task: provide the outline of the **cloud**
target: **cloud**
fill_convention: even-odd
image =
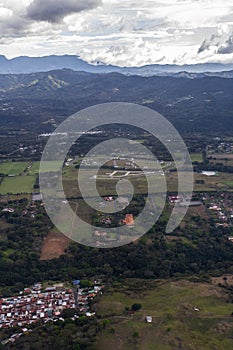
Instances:
[[[209,50],[209,49],[214,42],[216,38],[219,38],[219,36],[215,34],[214,33],[208,41],[208,39],[204,39],[204,40],[198,50],[198,54],[199,54],[207,50]]]
[[[102,61],[109,64],[129,66],[151,64],[158,62],[163,64],[176,62],[178,64],[219,61],[226,62],[233,59],[233,55],[224,55],[220,53],[233,52],[231,44],[230,35],[233,31],[233,7],[232,0],[143,0],[23,0],[0,0],[0,54],[4,54],[10,58],[21,55],[38,56],[53,54],[76,54],[88,62]]]
[[[25,27],[26,23],[25,19],[24,19],[11,9],[3,7],[0,7],[0,26],[1,38],[6,37],[14,37],[17,35],[21,35],[22,31]]]
[[[233,33],[226,41],[225,45],[221,46],[218,50],[218,53],[221,54],[229,54],[233,53]]]
[[[210,41],[209,43],[208,39],[204,39],[204,40],[198,50],[198,54],[199,54],[205,51],[206,50],[208,50],[210,46]]]
[[[230,28],[228,24],[222,23],[224,24],[220,24],[218,29],[216,33],[212,34],[210,38],[209,39],[205,38],[198,50],[198,54],[199,54],[205,51],[210,50],[212,46],[215,46],[215,51],[217,47],[218,47],[226,40],[226,36],[230,34],[229,33]]]
[[[63,18],[71,14],[95,8],[101,5],[101,0],[43,0],[34,0],[27,8],[26,17],[32,20],[39,21],[45,21],[53,23],[58,23],[62,22]]]

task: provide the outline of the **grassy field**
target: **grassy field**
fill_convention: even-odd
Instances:
[[[128,289],[123,286],[119,286],[105,293],[100,299],[96,306],[97,315],[107,318],[110,323],[103,332],[99,334],[97,348],[102,350],[113,349],[129,350],[133,349],[154,350],[173,350],[184,349],[193,350],[200,349],[205,350],[209,349],[228,350],[232,350],[233,320],[231,314],[233,307],[225,298],[222,291],[219,287],[203,283],[193,283],[182,280],[177,282],[162,282],[153,288],[143,289],[144,281],[138,281],[133,288]],[[143,307],[131,317],[125,313],[125,307],[130,307],[135,303],[140,303]],[[153,321],[150,325],[145,322],[145,315],[153,316]],[[201,311],[195,311],[194,308],[198,308]]]
[[[28,172],[29,175],[35,175],[39,173],[40,162],[38,160],[37,162],[33,162]]]
[[[191,160],[192,162],[196,162],[201,163],[203,162],[203,157],[201,153],[192,153],[190,154]]]
[[[17,176],[15,177],[5,177],[0,185],[0,193],[1,195],[5,195],[9,193],[13,194],[26,193],[32,193],[33,191],[33,186],[35,182],[36,178],[35,176]]]
[[[48,161],[43,163],[45,167],[47,172],[51,172],[57,169],[57,167],[60,163],[57,161]],[[33,163],[31,167],[28,172],[30,176],[31,175],[39,174],[40,166],[40,162],[38,161]]]
[[[2,173],[6,175],[18,175],[24,171],[27,167],[29,163],[27,162],[13,162],[10,161],[6,162],[0,163],[0,173]]]

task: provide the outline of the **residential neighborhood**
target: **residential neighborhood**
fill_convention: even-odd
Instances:
[[[68,309],[77,309],[77,313],[81,313],[89,317],[95,314],[90,312],[90,301],[96,297],[98,293],[102,293],[102,286],[95,284],[93,288],[80,288],[78,283],[75,280],[71,288],[65,287],[63,283],[59,283],[43,288],[42,283],[35,283],[31,288],[26,288],[17,295],[10,297],[0,298],[0,329],[12,327],[20,327],[23,332],[29,331],[27,327],[39,321],[41,321],[45,323],[49,321],[63,320],[61,316],[63,310]]]

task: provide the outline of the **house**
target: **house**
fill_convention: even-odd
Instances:
[[[101,232],[96,230],[95,232],[95,236],[98,237],[106,237],[107,235],[107,233],[105,232]]]
[[[112,196],[107,196],[109,197],[104,197],[104,200],[107,201],[113,201],[114,200]]]
[[[195,307],[194,306],[194,311],[199,312],[201,310],[199,308]]]
[[[14,213],[15,210],[12,208],[5,208],[2,210],[3,212]]]
[[[132,214],[126,214],[124,221],[123,219],[123,223],[124,223],[128,226],[133,226],[134,224],[134,219]]]
[[[152,323],[152,316],[146,316],[145,320],[146,320],[147,323]]]
[[[56,291],[56,287],[52,286],[48,286],[45,290],[47,292],[52,292]]]

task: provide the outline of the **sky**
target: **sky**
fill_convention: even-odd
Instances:
[[[35,56],[74,54],[91,63],[101,62],[121,66],[140,66],[150,64],[189,64],[213,62],[233,63],[233,0],[227,0],[112,0],[0,0],[0,54],[10,58],[23,55]]]

